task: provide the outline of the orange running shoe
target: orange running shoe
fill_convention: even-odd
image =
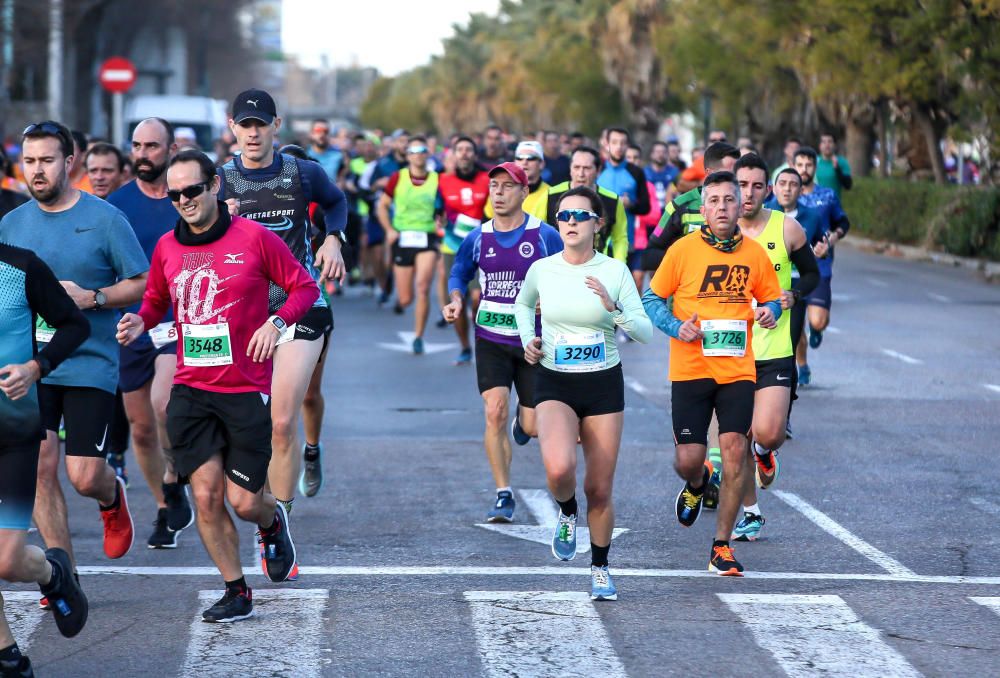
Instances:
[[[711,572],[716,572],[722,576],[735,576],[739,577],[743,576],[744,567],[735,559],[733,549],[726,543],[717,543],[713,545],[708,570]]]

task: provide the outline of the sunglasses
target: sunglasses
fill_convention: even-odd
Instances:
[[[531,155],[519,155],[514,158],[518,161],[541,160],[537,156]]]
[[[599,215],[593,211],[580,209],[568,209],[557,212],[556,217],[557,221],[563,222],[567,222],[572,218],[575,222],[580,223],[586,222],[592,219],[598,219]]]
[[[40,132],[46,134],[56,136],[61,140],[66,141],[72,146],[72,140],[68,138],[64,130],[52,123],[48,122],[29,124],[22,133],[22,137],[26,137]]]
[[[189,199],[193,199],[201,195],[209,187],[209,182],[201,182],[196,184],[191,185],[179,190],[169,190],[166,192],[169,199],[175,203],[179,203],[181,196],[183,196]]]
[[[414,146],[408,148],[407,151],[408,154],[419,154],[428,152],[428,148],[425,146]]]

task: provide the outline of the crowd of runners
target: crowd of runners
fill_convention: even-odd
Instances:
[[[625,128],[609,127],[596,139],[547,131],[516,138],[497,127],[444,139],[406,132],[355,132],[315,119],[303,144],[279,146],[283,123],[268,92],[250,89],[234,97],[228,137],[206,154],[163,118],[149,118],[135,127],[128,152],[46,120],[24,129],[16,162],[6,159],[0,205],[0,580],[39,584],[41,601],[65,636],[77,635],[87,621],[88,603],[76,573],[68,510],[58,473],[62,458],[71,490],[97,501],[108,559],[122,559],[133,545],[136,529],[128,503],[125,452],[129,447],[158,508],[146,541],[150,549],[177,549],[179,536],[194,523],[225,584],[222,597],[202,614],[206,622],[232,622],[252,615],[253,597],[240,564],[238,530],[230,512],[256,527],[263,572],[273,583],[297,579],[300,556],[290,530],[296,496],[315,497],[323,487],[322,382],[337,296],[352,284],[398,315],[414,307],[412,353],[422,355],[428,324],[453,325],[459,340],[458,366],[474,362],[484,413],[484,449],[496,489],[486,520],[512,523],[517,512],[510,477],[513,446],[538,438],[549,491],[560,509],[550,551],[565,562],[577,555],[577,447],[582,446],[594,600],[618,598],[608,559],[614,525],[613,483],[624,423],[624,383],[618,345],[627,341],[667,343],[653,328],[668,334],[678,522],[691,527],[704,509],[717,509],[717,530],[707,558],[709,570],[740,576],[733,541],[756,541],[765,523],[757,491],[776,482],[796,389],[811,382],[806,351],[819,348],[830,316],[834,246],[850,229],[838,195],[851,186],[850,169],[827,134],[815,150],[789,138],[783,165],[772,171],[745,139],[732,146],[720,131],[687,156],[673,137],[641,149]],[[0,615],[0,676],[32,676],[5,619]],[[47,549],[28,543],[33,522]]]

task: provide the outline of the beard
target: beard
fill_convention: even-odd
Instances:
[[[54,183],[48,183],[46,187],[42,189],[36,189],[34,185],[34,178],[28,186],[29,190],[32,197],[41,204],[53,204],[60,198],[66,187],[67,172],[63,169]]]
[[[314,146],[322,150],[326,150],[330,145],[329,139],[324,138],[322,139],[313,141]]]
[[[135,173],[137,178],[147,183],[155,181],[162,175],[166,168],[166,163],[159,165],[155,165],[149,161],[144,160],[136,163],[135,168]]]

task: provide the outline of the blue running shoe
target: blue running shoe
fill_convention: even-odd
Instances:
[[[456,358],[454,364],[458,366],[470,364],[472,359],[472,352],[471,348],[464,348]]]
[[[591,571],[592,583],[591,596],[592,600],[607,600],[612,601],[617,600],[617,590],[609,573],[608,566],[592,566]]]
[[[809,346],[814,349],[819,348],[821,344],[823,339],[823,335],[822,331],[811,329],[809,339]]]
[[[567,516],[560,511],[554,533],[552,543],[552,552],[555,557],[562,561],[569,561],[576,557],[576,527],[577,515]]]
[[[811,371],[808,365],[803,365],[798,367],[798,386],[806,386],[810,384],[811,378]]]
[[[744,512],[743,518],[737,524],[732,532],[731,539],[737,541],[755,541],[759,538],[760,532],[765,522],[763,516],[748,512]]]
[[[497,498],[495,503],[488,513],[487,521],[493,523],[509,523],[513,522],[513,516],[515,508],[515,501],[512,492],[508,491],[502,491],[497,494]]]
[[[519,407],[515,404],[515,413],[512,419],[511,426],[511,434],[512,438],[517,445],[522,446],[526,445],[531,440],[531,436],[526,433],[521,426],[519,420]]]
[[[424,352],[424,343],[422,337],[415,337],[412,343],[412,350],[415,355],[422,355]]]

